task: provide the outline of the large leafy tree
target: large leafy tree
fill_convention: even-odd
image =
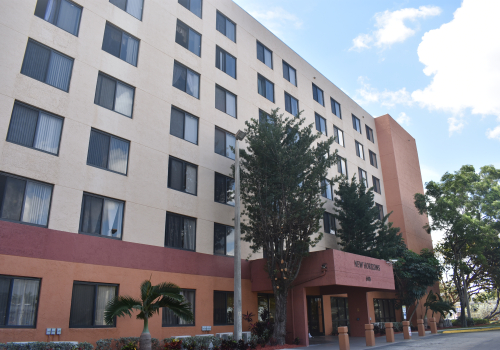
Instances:
[[[327,177],[327,170],[333,166],[337,157],[336,151],[331,153],[330,148],[334,138],[322,139],[321,135],[314,130],[312,125],[303,126],[305,119],[299,117],[284,117],[275,109],[269,117],[261,123],[254,119],[246,123],[248,149],[240,151],[241,163],[241,196],[244,207],[243,215],[246,219],[241,226],[244,240],[250,242],[254,253],[262,249],[267,260],[267,269],[275,297],[275,322],[273,335],[281,345],[285,343],[287,299],[288,293],[299,271],[303,257],[307,256],[309,247],[315,245],[321,237],[321,232],[317,236],[324,210],[320,195],[322,187],[319,183]]]
[[[115,317],[121,317],[127,315],[132,317],[132,312],[138,311],[136,318],[144,321],[144,326],[143,331],[140,337],[140,350],[151,350],[151,336],[149,332],[148,323],[149,319],[156,313],[160,313],[160,308],[168,308],[181,319],[188,321],[193,319],[193,314],[191,310],[191,305],[184,298],[179,287],[172,283],[161,283],[157,285],[152,285],[150,280],[145,280],[140,287],[140,299],[135,298],[128,296],[117,296],[108,302],[104,314],[104,319],[107,325],[113,324]]]
[[[415,194],[415,205],[421,214],[427,214],[433,220],[425,227],[429,233],[433,230],[438,230],[444,233],[443,241],[436,249],[442,254],[445,264],[451,268],[454,286],[460,299],[462,326],[466,327],[467,323],[465,315],[469,300],[468,291],[472,283],[476,283],[484,279],[490,272],[486,265],[488,260],[485,254],[491,246],[497,242],[500,226],[500,170],[490,166],[485,166],[481,168],[480,172],[476,172],[474,166],[466,165],[454,173],[445,173],[442,177],[440,182],[433,181],[426,183],[426,194]]]

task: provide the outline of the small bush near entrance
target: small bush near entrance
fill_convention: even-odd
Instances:
[[[93,350],[94,348],[92,344],[86,342],[78,343],[76,346],[74,343],[64,342],[57,343],[51,342],[27,342],[29,343],[20,344],[10,343],[4,344],[0,343],[0,350]]]
[[[134,350],[130,347],[135,345],[138,350],[139,346],[139,337],[124,337],[115,339],[111,338],[107,339],[101,339],[96,342],[96,346],[95,350]],[[152,346],[152,350],[162,350],[160,344],[159,340],[155,338],[151,338]],[[86,348],[81,350],[87,350]]]

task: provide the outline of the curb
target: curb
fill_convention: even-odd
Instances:
[[[485,328],[469,329],[458,330],[444,331],[441,333],[446,334],[461,333],[478,332],[489,331],[500,330],[500,327],[493,327],[489,328]]]

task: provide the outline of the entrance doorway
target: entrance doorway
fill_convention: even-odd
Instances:
[[[307,296],[308,323],[309,333],[313,336],[323,336],[325,335],[323,310],[322,297],[320,296]]]
[[[349,327],[349,319],[348,302],[348,298],[336,297],[330,297],[331,304],[332,326],[333,330],[333,334],[338,334],[338,327],[346,326]]]

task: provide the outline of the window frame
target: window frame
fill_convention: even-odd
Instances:
[[[372,175],[372,177],[373,189],[375,193],[381,194],[381,187],[380,180],[376,177]]]
[[[197,196],[198,184],[198,165],[191,163],[179,158],[178,158],[171,155],[169,157],[168,169],[168,173],[167,188],[173,190],[181,192],[190,195]],[[179,190],[172,187],[171,186],[171,161],[172,159],[176,159],[175,160],[183,163],[182,174],[183,172],[183,186],[184,190]],[[185,190],[186,188],[186,173],[187,165],[190,165],[196,168],[196,193],[190,193]]]
[[[40,295],[42,280],[42,278],[31,277],[27,277],[14,275],[8,275],[0,274],[0,277],[10,279],[10,282],[8,294],[6,311],[5,318],[5,325],[0,325],[0,329],[37,329],[38,314],[40,301]],[[24,280],[35,280],[39,282],[38,287],[38,294],[36,300],[36,308],[34,318],[34,324],[29,326],[17,325],[8,325],[8,320],[10,312],[12,297],[13,281],[17,279]]]
[[[227,255],[227,229],[229,228],[236,229],[232,226],[231,226],[214,222],[214,234],[213,255],[218,256],[223,256],[231,258],[234,258],[234,255]],[[220,254],[216,253],[215,244],[215,229],[217,225],[225,228],[226,230],[226,235],[224,239],[224,254]]]
[[[266,78],[262,75],[260,73],[256,73],[258,74],[258,84],[256,85],[259,85],[259,78],[261,78],[265,81],[263,82],[268,82],[272,84],[273,88],[273,100],[269,100],[266,95],[268,94],[267,93],[267,84],[264,85],[265,88],[264,95],[263,95],[258,92],[259,95],[265,98],[274,103],[275,103],[275,86],[273,82]],[[257,87],[258,89],[258,86]]]
[[[76,33],[77,34],[74,34],[58,26],[54,23],[52,23],[45,19],[36,15],[36,10],[38,3],[41,0],[37,0],[37,3],[35,7],[35,17],[37,17],[43,20],[44,21],[49,23],[57,27],[62,30],[66,31],[68,33],[77,37],[79,36],[79,30],[80,28],[82,15],[84,7],[70,0],[65,0],[68,2],[80,8],[80,15],[78,23],[78,27]],[[57,10],[57,18],[55,18],[55,23],[59,19],[60,9],[60,4],[59,2],[59,7]]]
[[[144,7],[145,1],[143,0],[142,1],[141,17],[139,18],[138,18],[131,14],[127,11],[122,9],[118,6],[112,3],[111,0],[108,1],[113,5],[117,7],[121,10],[127,13],[138,20],[142,22],[142,20],[144,12]],[[126,9],[129,0],[126,0],[125,7]]]
[[[356,140],[355,141],[355,146],[356,154],[360,159],[365,160],[364,149],[364,148],[363,144],[362,144]]]
[[[384,217],[385,216],[384,213],[383,205],[380,204],[375,202],[375,206],[379,209],[379,220],[382,220]]]
[[[216,109],[236,119],[238,119],[238,96],[230,91],[224,88],[218,84],[215,84],[216,90],[219,89],[225,92],[226,95],[225,96],[224,106],[225,110],[223,111],[218,108],[215,106]],[[227,95],[228,93],[233,95],[235,98],[235,115],[234,117],[228,113],[227,112]]]
[[[193,54],[197,55],[196,56],[201,58],[202,52],[202,34],[195,30],[184,22],[179,19],[177,19],[176,25],[176,29],[175,42],[179,45],[187,50]],[[189,49],[189,30],[191,30],[200,36],[200,55],[198,55],[194,52]],[[187,27],[188,31],[188,45],[187,47],[183,45],[177,41],[177,26],[179,26],[179,23],[183,26]]]
[[[234,309],[234,291],[224,291],[214,290],[213,299],[214,303],[212,304],[214,305],[213,312],[213,325],[215,326],[230,325],[234,325],[234,313],[233,316],[233,321],[232,323],[228,323],[227,316],[227,311],[228,305],[227,301],[228,297],[228,294],[233,294],[233,311]],[[225,297],[225,311],[226,309],[225,315],[226,315],[225,319],[226,323],[217,323],[215,319],[215,299],[216,293],[224,293]]]
[[[220,70],[236,80],[237,80],[237,58],[225,50],[220,47],[221,46],[216,45],[216,61],[215,66]],[[227,56],[234,58],[235,64],[235,76],[230,75],[226,70],[226,66]],[[220,57],[219,52],[224,54],[225,56],[224,61],[224,65],[221,61],[220,64],[224,67],[220,68],[217,64],[218,59],[220,61]]]
[[[376,168],[378,169],[378,165],[377,156],[375,153],[370,150],[369,151],[369,156],[370,164]],[[373,159],[373,163],[372,161]]]
[[[94,104],[100,107],[107,109],[131,119],[133,119],[135,102],[135,96],[136,88],[133,86],[124,82],[105,73],[99,70],[96,85],[96,90],[94,96]],[[115,81],[115,88],[113,102],[113,109],[110,109],[95,102],[95,96],[97,92],[97,83],[99,80],[99,75],[101,75],[107,78]],[[115,110],[116,98],[117,94],[118,82],[130,88],[132,88],[133,92],[132,101],[131,111],[131,115],[129,116]]]
[[[333,201],[334,197],[333,188],[332,184],[330,183],[328,179],[324,178],[321,182],[320,186],[321,188],[321,195],[322,197]],[[331,198],[328,198],[328,196],[324,196],[323,193],[323,183],[328,184],[329,184],[330,190],[330,192]]]
[[[225,134],[224,141],[224,149],[227,150],[227,138],[226,134],[229,134],[235,137],[236,139],[236,135],[232,133],[217,126],[215,126],[215,130],[217,130],[217,129]],[[234,161],[235,159],[232,158],[227,156],[228,155],[223,155],[215,151],[215,131],[214,134],[214,153],[225,157]]]
[[[323,217],[323,229],[324,233],[327,233],[332,235],[336,235],[337,231],[337,221],[333,214],[326,211],[325,210]],[[333,219],[333,224],[334,226],[333,233],[331,232],[332,230],[331,223],[331,219]],[[328,217],[328,227],[325,220],[327,219]],[[329,231],[327,231],[327,226],[329,229]]]
[[[235,207],[235,204],[229,204],[227,201],[227,194],[228,190],[227,185],[227,179],[230,179],[234,181],[234,178],[232,178],[223,174],[219,173],[215,171],[214,178],[214,202],[232,207]],[[221,202],[216,200],[217,198],[216,192],[216,188],[217,176],[221,176],[224,177],[225,181],[226,193],[225,199],[226,198],[224,203]]]
[[[282,60],[283,74],[283,78],[288,81],[293,85],[297,87],[298,85],[297,73],[296,69],[289,64],[284,60]],[[288,79],[286,79],[285,74],[285,66],[287,67],[289,72],[288,71],[288,76],[290,76],[290,70],[294,70],[295,72],[295,84],[294,84]]]
[[[201,19],[203,19],[203,0],[200,0],[201,8],[201,12],[199,17],[196,13],[195,13],[189,8],[185,7],[180,1],[181,0],[178,0],[178,4],[179,4],[183,7],[187,9],[188,11],[192,13],[196,16]],[[186,0],[189,1],[189,5],[191,8],[191,0]]]
[[[328,138],[327,123],[326,119],[319,114],[315,112],[315,126],[317,131],[321,133]],[[318,130],[318,125],[321,129],[321,121],[324,121],[325,130],[324,134],[321,130]],[[319,121],[319,126],[318,124]]]
[[[389,299],[373,298],[374,308],[375,322],[396,322],[396,299]],[[389,315],[385,315],[385,303],[387,303],[387,307]],[[383,313],[384,317],[381,317]],[[389,305],[392,304],[392,307]]]
[[[274,62],[273,55],[273,51],[271,50],[261,42],[258,40],[256,40],[257,44],[257,59],[267,66],[269,68],[273,70],[274,70],[274,65],[273,60]],[[269,51],[271,55],[271,66],[268,66],[265,62],[265,50]],[[263,47],[264,51],[264,61],[260,60],[258,57],[258,48],[260,44]]]
[[[101,237],[109,239],[119,240],[123,240],[124,230],[124,224],[126,205],[126,201],[110,197],[108,197],[88,192],[83,191],[81,209],[80,218],[79,223],[78,234],[83,234],[95,237]],[[123,203],[123,211],[121,227],[122,227],[122,231],[120,237],[106,236],[102,234],[102,219],[101,217],[100,229],[100,233],[96,234],[84,232],[82,230],[84,209],[85,195],[106,200],[106,199],[115,201]],[[104,201],[103,203],[103,207],[101,211],[101,216],[102,218],[104,207]]]
[[[296,117],[298,117],[298,114],[300,110],[299,105],[299,100],[294,97],[290,94],[288,92],[284,91],[285,105],[285,111],[291,114]],[[292,99],[294,99],[297,103],[297,115],[295,115],[291,112],[293,111],[289,111],[286,109],[287,101],[287,97],[290,98],[290,106],[292,106]]]
[[[348,179],[348,174],[347,159],[342,157],[338,156],[337,169],[338,173],[342,175],[342,176],[346,176]],[[342,164],[345,164],[345,170],[346,174],[345,175],[341,172],[342,162],[343,161],[344,163]]]
[[[375,143],[374,140],[374,136],[373,129],[369,127],[369,126],[365,124],[365,129],[367,137],[367,139],[373,143]]]
[[[168,325],[163,322],[163,313],[167,310],[164,310],[168,308],[162,308],[162,328],[177,327],[192,327],[196,326],[196,318],[195,320],[196,314],[196,289],[185,288],[181,288],[182,291],[194,292],[194,302],[192,305],[191,303],[192,307],[193,318],[192,323],[188,324],[184,324]]]
[[[235,40],[234,41],[227,36],[227,23],[226,26],[226,33],[222,33],[221,31],[217,29],[217,23],[216,26],[216,30],[225,36],[230,40],[235,43],[237,42],[237,29],[236,31],[237,24],[228,17],[218,10],[216,10],[216,24],[217,22],[217,14],[219,14],[225,18],[225,20],[231,22],[234,26],[234,36]]]
[[[313,100],[314,100],[318,103],[324,107],[324,91],[316,85],[317,84],[312,83]],[[317,92],[317,96],[319,96],[319,92],[321,92],[322,99],[322,103],[321,104],[318,100],[314,99],[314,93],[316,88]]]
[[[101,50],[125,62],[135,67],[138,67],[139,63],[139,54],[140,50],[141,40],[135,36],[124,30],[108,21],[106,21],[106,22],[103,35],[103,42],[101,46]],[[120,31],[122,35],[122,38],[120,42],[120,48],[119,50],[121,54],[121,50],[123,41],[123,35],[124,33],[136,40],[137,40],[138,44],[137,52],[136,65],[134,65],[131,63],[126,61],[120,57],[114,55],[108,51],[107,51],[103,49],[106,27],[108,25],[109,25]]]
[[[187,76],[187,71],[191,71],[192,72],[198,76],[198,95],[197,97],[190,94],[186,91],[187,89],[187,77],[186,80],[186,90],[182,90],[174,85],[174,81],[172,79],[172,87],[184,92],[190,96],[191,96],[199,100],[200,100],[201,90],[200,92],[201,84],[201,74],[200,74],[183,64],[176,60],[174,60],[174,68],[173,72],[175,72],[175,67],[176,65],[184,69],[186,69],[186,78]],[[174,73],[173,76],[175,75]]]
[[[334,130],[334,134],[335,142],[345,148],[345,139],[343,130],[334,125],[333,124]],[[336,132],[337,130],[337,135],[338,135],[339,130],[342,135],[342,139],[343,143],[341,145],[340,143],[337,136],[336,135],[335,137]]]
[[[352,117],[353,129],[361,134],[362,134],[362,128],[360,119],[358,118],[353,114],[352,113]],[[359,123],[359,131],[356,127],[356,120],[358,125]]]
[[[168,211],[166,212],[165,221],[164,242],[164,246],[165,248],[176,249],[186,251],[196,252],[197,234],[197,229],[198,227],[197,222],[197,218],[185,215],[180,214],[173,212]],[[182,218],[183,225],[184,223],[184,218],[191,219],[194,221],[195,228],[194,229],[194,245],[193,249],[190,249],[175,247],[167,245],[168,243],[168,230],[169,226],[168,225],[169,215],[172,216],[176,216]]]
[[[361,181],[363,180],[365,184],[366,189],[370,188],[369,187],[368,179],[368,175],[366,171],[359,167],[358,168],[358,174],[359,178],[358,181],[361,185]],[[365,177],[362,176],[364,173]]]
[[[331,105],[332,113],[340,119],[342,119],[341,104],[337,101],[335,99],[331,98]],[[339,108],[339,114],[341,115],[337,115],[334,110],[335,108],[335,103],[338,104]]]
[[[192,114],[184,110],[173,105],[171,105],[171,115],[172,116],[172,109],[174,109],[184,114],[183,123],[183,128],[184,134],[183,138],[177,137],[179,136],[173,135],[169,130],[169,135],[171,135],[178,138],[190,143],[198,146],[199,144],[199,117],[195,116]],[[187,114],[197,119],[197,143],[194,143],[184,138],[186,129],[185,127],[186,121],[186,114]],[[172,119],[173,118],[171,116],[170,118],[170,124]],[[169,125],[169,129],[171,130],[171,125]]]
[[[90,147],[90,141],[91,137],[89,136],[89,146],[87,150],[87,156],[86,165],[111,172],[117,174],[124,176],[128,176],[129,156],[130,158],[131,142],[128,140],[124,139],[103,131],[91,127],[91,131],[90,135],[92,134],[92,131],[96,132],[109,137],[110,141],[108,146],[108,150],[107,167],[109,167],[109,152],[111,152],[110,143],[111,145],[111,139],[114,138],[120,141],[128,142],[128,147],[129,145],[127,156],[127,168],[126,173],[122,173],[117,171],[91,164],[89,164],[88,159],[88,155]]]

